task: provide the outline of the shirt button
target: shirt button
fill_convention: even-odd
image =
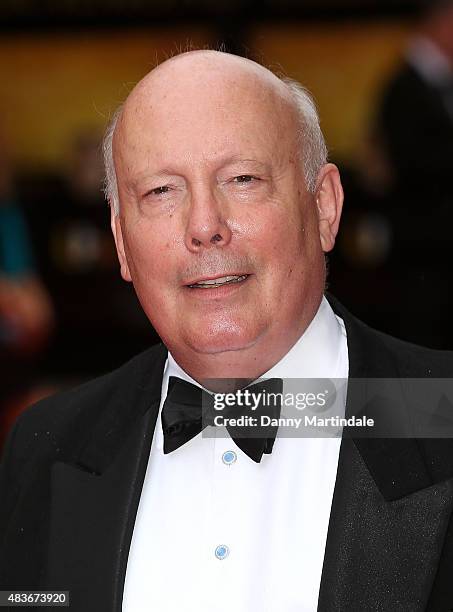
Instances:
[[[216,547],[215,551],[215,555],[217,559],[222,560],[226,558],[229,554],[229,550],[228,546],[224,545],[220,545]]]
[[[236,461],[237,457],[236,453],[235,452],[230,450],[223,453],[222,458],[223,463],[227,465],[230,465]]]

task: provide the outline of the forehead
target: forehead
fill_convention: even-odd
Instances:
[[[285,85],[272,75],[260,74],[259,70],[237,66],[219,67],[208,62],[194,67],[190,65],[171,67],[162,72],[156,71],[136,88],[127,101],[115,135],[115,161],[119,160],[123,170],[166,161],[178,162],[215,160],[222,157],[249,156],[273,157],[293,146],[297,129],[295,113]]]

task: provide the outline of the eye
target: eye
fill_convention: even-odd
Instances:
[[[163,185],[165,186],[160,186],[150,190],[144,195],[162,195],[170,191],[170,187],[167,185]]]
[[[253,181],[259,180],[258,178],[252,175],[240,175],[238,176],[233,178],[233,182],[239,183],[239,184],[252,182]]]

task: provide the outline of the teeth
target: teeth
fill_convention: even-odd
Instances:
[[[201,282],[196,284],[206,285],[219,284],[240,278],[241,277],[235,276],[224,276],[226,277],[222,277],[215,279],[203,281],[199,281]]]
[[[201,288],[210,288],[220,286],[231,283],[239,282],[245,279],[248,275],[243,275],[241,276],[228,276],[222,277],[215,279],[203,281],[188,286],[192,288],[194,287]]]

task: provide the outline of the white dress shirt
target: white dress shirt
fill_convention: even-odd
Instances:
[[[163,436],[160,413],[167,391],[169,376],[177,376],[198,385],[169,355],[163,373],[161,403],[129,553],[123,600],[123,612],[214,612],[316,612],[328,525],[338,461],[341,438],[276,438],[272,454],[264,454],[260,463],[256,463],[240,450],[230,437],[207,438],[199,434],[170,454],[163,454]],[[348,378],[348,357],[346,333],[343,321],[334,314],[324,297],[316,315],[296,345],[262,378]]]

